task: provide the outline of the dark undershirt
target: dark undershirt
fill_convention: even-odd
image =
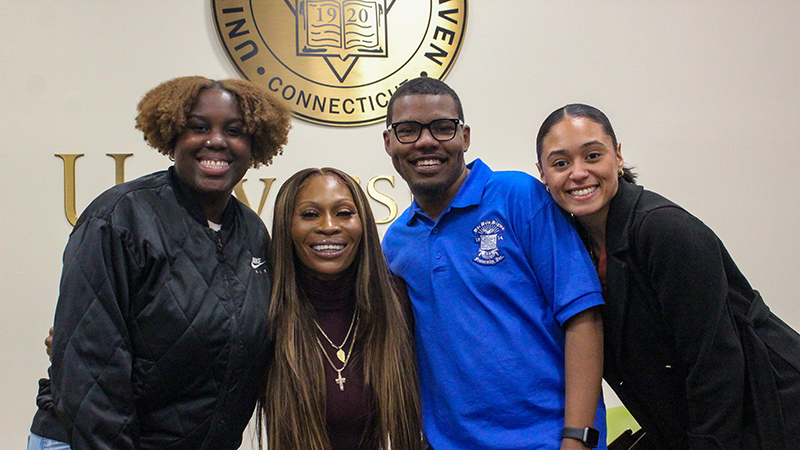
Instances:
[[[323,356],[323,364],[325,368],[324,378],[326,386],[326,420],[328,433],[334,450],[367,450],[368,446],[360,446],[369,423],[375,421],[374,398],[372,390],[364,385],[363,361],[361,355],[363,342],[363,324],[357,330],[355,326],[343,349],[349,354],[353,331],[356,333],[353,353],[341,375],[346,379],[343,392],[335,380],[338,374]],[[353,267],[336,280],[325,281],[314,278],[305,271],[298,270],[302,286],[317,314],[316,320],[334,344],[340,345],[344,339],[350,326],[355,308],[355,271]],[[336,356],[336,351],[320,332],[316,333],[329,358],[338,368],[342,367],[342,363]]]

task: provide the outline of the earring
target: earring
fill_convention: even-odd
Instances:
[[[624,171],[622,167],[620,167],[618,172],[618,176],[621,177],[623,177],[624,173]]]
[[[206,146],[210,147],[211,145],[211,141],[209,140],[207,141],[206,142]]]
[[[549,186],[546,186],[546,190],[549,194],[550,193],[550,189]]]

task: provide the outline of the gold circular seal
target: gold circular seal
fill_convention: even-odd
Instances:
[[[221,43],[232,64],[243,77],[266,87],[291,103],[296,117],[315,123],[334,126],[355,126],[375,123],[384,118],[389,99],[398,86],[409,79],[424,75],[442,80],[453,66],[461,46],[466,28],[467,0],[211,0],[212,13]]]

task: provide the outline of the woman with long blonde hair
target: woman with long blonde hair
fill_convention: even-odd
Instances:
[[[274,346],[274,358],[268,373],[266,389],[259,403],[259,420],[266,431],[269,450],[294,449],[324,450],[357,449],[423,449],[417,376],[412,340],[410,309],[384,259],[374,218],[365,195],[354,179],[337,169],[303,169],[285,182],[277,195],[273,223],[273,240],[269,253],[274,283],[269,312],[270,340]]]

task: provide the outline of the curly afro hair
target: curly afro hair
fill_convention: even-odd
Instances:
[[[199,76],[189,76],[176,78],[160,84],[146,93],[137,106],[136,128],[143,132],[145,141],[161,153],[173,157],[176,137],[184,130],[188,116],[201,92],[208,89],[216,89],[226,91],[233,95],[242,111],[244,118],[244,129],[251,137],[251,167],[256,168],[262,165],[270,165],[274,156],[282,154],[282,149],[288,140],[288,133],[291,127],[291,110],[287,105],[267,90],[249,81],[233,79],[221,80],[213,80]]]

